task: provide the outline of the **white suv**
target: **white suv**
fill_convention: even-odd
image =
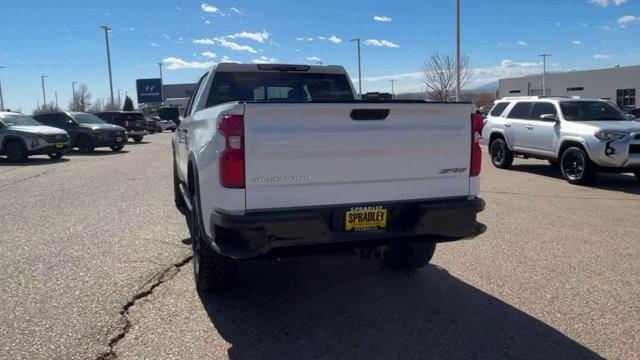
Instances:
[[[632,120],[613,104],[604,100],[563,97],[513,97],[498,100],[489,115],[482,132],[482,142],[489,147],[492,162],[496,167],[505,169],[510,167],[515,156],[528,157],[548,160],[554,166],[560,166],[563,175],[567,181],[573,184],[587,184],[593,180],[597,172],[633,173],[640,180],[640,123]]]

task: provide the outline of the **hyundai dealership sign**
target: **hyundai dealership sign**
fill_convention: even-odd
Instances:
[[[160,78],[154,78],[150,79],[136,79],[137,97],[137,103],[162,103],[162,84]]]

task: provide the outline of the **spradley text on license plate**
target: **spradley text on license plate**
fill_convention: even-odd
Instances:
[[[386,228],[387,224],[387,209],[385,209],[381,206],[366,206],[362,207],[353,207],[345,212],[345,230],[349,231],[353,230],[358,231],[374,230],[380,228]]]

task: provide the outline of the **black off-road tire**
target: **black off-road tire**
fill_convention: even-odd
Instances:
[[[436,247],[436,243],[426,243],[424,244],[401,244],[388,246],[383,249],[382,258],[385,265],[394,270],[413,270],[421,268],[427,265],[434,255]]]
[[[62,158],[64,154],[60,152],[56,152],[58,153],[52,153],[48,154],[49,158],[53,160],[61,159]]]
[[[7,157],[10,162],[18,163],[25,162],[28,158],[28,152],[26,146],[20,141],[16,140],[12,140],[5,144],[5,153]]]
[[[593,183],[596,177],[596,166],[589,158],[588,154],[581,147],[569,147],[562,154],[560,162],[560,166],[563,176],[566,180],[568,182],[575,185],[587,185]]]
[[[497,138],[491,142],[489,151],[492,163],[496,168],[506,169],[510,168],[513,162],[514,158],[514,154],[510,150],[505,140],[501,138]]]
[[[143,136],[141,136],[137,135],[139,136],[134,136],[132,137],[133,139],[136,143],[140,143],[143,139]]]
[[[124,147],[124,145],[113,145],[115,146],[110,146],[110,149],[115,152],[117,152],[121,151]]]
[[[95,148],[93,141],[89,136],[85,135],[79,135],[76,141],[79,152],[83,154],[88,154],[93,152]]]
[[[237,261],[221,255],[211,248],[205,238],[204,227],[201,220],[199,197],[197,189],[192,196],[193,211],[187,217],[190,223],[190,228],[192,241],[194,278],[197,290],[203,292],[220,292],[231,289],[235,283],[237,275]]]

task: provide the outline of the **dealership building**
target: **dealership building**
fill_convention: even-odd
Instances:
[[[637,90],[640,86],[640,66],[621,67],[617,66],[612,68],[582,71],[575,71],[560,73],[546,73],[546,95],[557,96],[577,96],[585,98],[596,98],[609,100],[624,108],[635,107],[637,103],[636,98]],[[542,74],[516,78],[500,79],[499,84],[499,98],[510,96],[531,96],[542,95]]]

